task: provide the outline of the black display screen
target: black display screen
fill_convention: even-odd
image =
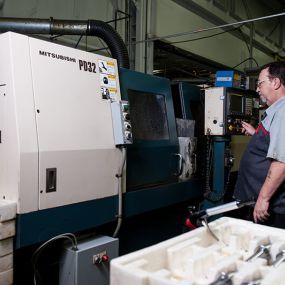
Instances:
[[[230,93],[229,96],[230,102],[230,106],[229,111],[235,113],[243,113],[243,96],[239,94]]]
[[[169,140],[169,134],[166,108],[165,97],[164,95],[128,89],[128,95],[130,106],[130,114],[132,126],[132,130],[134,139],[143,140]]]

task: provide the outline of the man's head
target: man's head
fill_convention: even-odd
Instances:
[[[272,105],[275,102],[283,96],[285,96],[285,62],[273,62],[262,66],[257,83],[256,91],[258,92],[262,100],[265,101],[268,106]]]

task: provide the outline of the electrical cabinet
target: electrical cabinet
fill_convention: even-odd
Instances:
[[[71,246],[67,246],[63,251],[60,262],[59,279],[59,285],[65,285],[69,284],[78,285],[91,285],[96,284],[105,285],[109,285],[110,266],[110,262],[113,258],[118,257],[118,247],[119,241],[117,239],[106,236],[98,236],[96,238],[82,241],[78,243],[78,249],[74,250]]]

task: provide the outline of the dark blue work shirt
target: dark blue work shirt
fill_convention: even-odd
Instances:
[[[284,115],[285,99],[284,97],[280,99],[266,110],[267,116],[259,125],[255,132],[246,149],[241,160],[238,177],[234,192],[235,199],[243,201],[254,199],[256,200],[263,184],[265,180],[273,158],[284,163],[283,158],[283,153],[285,148],[284,133],[285,124],[284,120],[285,116]],[[285,214],[285,183],[283,182],[270,200],[270,211],[281,214]]]

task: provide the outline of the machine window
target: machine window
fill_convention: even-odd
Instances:
[[[130,115],[132,124],[133,132],[133,136],[134,140],[169,140],[169,134],[167,118],[167,114],[165,100],[165,96],[158,94],[133,90],[128,89],[128,95],[130,106]]]

